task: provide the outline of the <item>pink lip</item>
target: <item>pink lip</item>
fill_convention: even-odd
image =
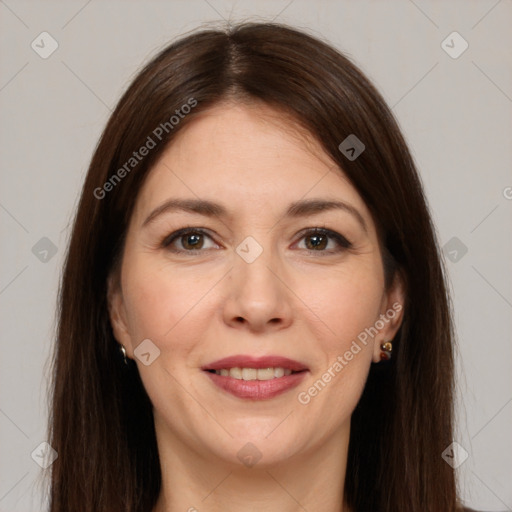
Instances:
[[[257,358],[251,356],[239,355],[221,359],[207,365],[202,368],[213,383],[222,389],[235,396],[240,398],[256,400],[261,400],[270,399],[283,393],[297,386],[304,378],[307,372],[308,368],[300,362],[279,356],[268,356]],[[237,379],[227,376],[222,376],[206,370],[216,370],[233,368],[235,367],[260,369],[258,368],[280,367],[297,372],[290,375],[263,381],[254,380],[250,381],[245,381],[241,379]]]
[[[297,361],[284,357],[273,355],[261,357],[256,357],[245,355],[235,355],[218,360],[203,366],[202,370],[218,370],[238,367],[243,368],[252,368],[259,369],[273,367],[280,367],[298,372],[309,369],[305,365]]]
[[[236,379],[228,376],[223,376],[208,372],[204,372],[217,386],[237,397],[246,399],[259,400],[270,399],[295,387],[300,383],[308,372],[303,371],[298,373],[294,373],[290,375],[263,381],[254,380],[250,381],[245,381],[240,379]]]

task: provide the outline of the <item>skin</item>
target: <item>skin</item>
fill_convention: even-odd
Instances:
[[[243,510],[251,512],[274,510],[293,512],[301,510],[332,512],[348,511],[343,495],[351,415],[361,395],[372,362],[380,362],[380,342],[393,339],[403,317],[401,312],[388,322],[319,393],[303,405],[296,396],[313,385],[351,345],[360,333],[371,326],[396,303],[403,304],[403,285],[397,278],[386,291],[381,253],[375,225],[365,203],[341,171],[314,139],[291,123],[283,115],[265,105],[225,102],[204,112],[180,132],[155,165],[138,196],[128,231],[119,275],[109,280],[109,310],[115,337],[135,361],[153,406],[163,486],[154,512]],[[200,368],[206,364],[233,354],[280,355],[305,363],[309,370],[301,385],[269,400],[256,401],[237,398],[216,387]],[[163,212],[143,227],[144,222],[153,210],[170,198],[208,199],[223,204],[231,215],[209,217],[179,210]],[[290,202],[312,198],[343,201],[359,211],[367,229],[347,210],[329,210],[296,219],[283,216]],[[170,247],[162,247],[161,241],[176,230],[189,226],[205,229],[211,237],[201,236],[202,249],[190,249],[190,235],[176,239]],[[340,247],[333,238],[323,238],[318,250],[303,230],[321,226],[343,235],[353,244],[350,248]],[[254,262],[246,263],[235,250],[248,235],[254,238],[264,250]],[[134,354],[135,348],[147,338],[160,350],[160,355],[147,367]],[[249,442],[256,446],[262,458],[252,467],[245,466],[236,454]],[[172,248],[190,252],[173,253]]]

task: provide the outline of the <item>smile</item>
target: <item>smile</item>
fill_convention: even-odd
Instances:
[[[269,355],[257,357],[246,355],[233,355],[210,363],[202,367],[203,372],[217,388],[239,398],[253,400],[264,400],[273,398],[299,385],[309,372],[308,367],[301,362],[277,355]]]
[[[281,367],[274,367],[255,369],[257,368],[243,368],[235,367],[230,369],[210,370],[216,373],[215,374],[240,380],[249,381],[257,380],[262,381],[270,380],[272,379],[290,375],[293,371],[289,369]]]

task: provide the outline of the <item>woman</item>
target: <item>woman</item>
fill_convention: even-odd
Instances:
[[[50,426],[51,444],[60,456],[52,465],[50,511],[283,510],[445,512],[460,510],[453,469],[441,456],[453,440],[453,339],[449,300],[433,228],[415,166],[394,118],[377,91],[353,63],[326,43],[286,26],[274,24],[241,24],[224,31],[206,30],[184,38],[166,48],[139,73],[113,112],[93,157],[80,200],[63,275]]]

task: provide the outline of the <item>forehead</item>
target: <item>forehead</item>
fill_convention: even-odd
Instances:
[[[358,193],[342,171],[310,133],[301,128],[288,117],[264,104],[247,104],[223,103],[203,112],[179,132],[162,154],[150,172],[137,201],[135,215],[142,215],[149,209],[166,200],[170,195],[192,198],[209,199],[224,203],[228,208],[238,212],[254,210],[260,214],[263,206],[268,210],[270,204],[275,206],[276,213],[289,203],[310,196],[345,200],[367,213],[364,203]]]

